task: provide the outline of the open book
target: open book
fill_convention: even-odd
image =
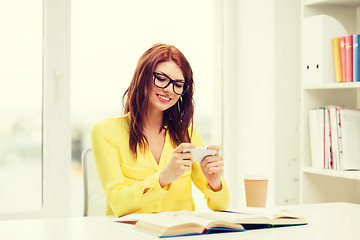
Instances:
[[[157,236],[164,237],[200,234],[205,234],[222,232],[243,231],[247,229],[267,228],[272,227],[283,226],[302,225],[307,224],[306,219],[293,212],[285,210],[275,210],[251,208],[247,208],[236,212],[232,211],[214,212],[210,211],[197,213],[188,211],[170,212],[166,212],[150,214],[132,214],[118,218],[114,221],[125,223],[135,223],[135,229],[157,235]]]
[[[242,225],[224,221],[219,220],[215,220],[207,218],[199,217],[193,212],[187,211],[181,211],[177,212],[167,212],[148,214],[132,214],[119,218],[114,221],[118,222],[127,223],[132,223],[136,222],[135,229],[162,237],[182,236],[189,235],[205,234],[214,233],[225,232],[244,231]]]
[[[266,227],[278,227],[282,226],[303,225],[307,224],[307,220],[295,212],[283,209],[282,210],[278,210],[262,208],[245,208],[238,211],[209,212],[198,212],[196,216],[200,217],[212,219],[220,219],[224,221],[240,224],[246,229],[250,229]]]

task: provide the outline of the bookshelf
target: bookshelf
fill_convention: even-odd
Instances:
[[[311,160],[308,124],[308,113],[310,108],[322,107],[331,104],[348,106],[346,107],[360,108],[360,83],[355,82],[351,83],[322,83],[312,84],[306,83],[305,74],[302,74],[301,99],[301,147],[300,198],[301,203],[333,202],[338,201],[360,203],[360,171],[343,171],[324,169],[318,169],[311,167]],[[301,14],[302,22],[308,17],[325,14],[337,19],[341,23],[343,24],[348,34],[360,33],[360,0],[303,0]],[[327,70],[334,71],[333,65]]]

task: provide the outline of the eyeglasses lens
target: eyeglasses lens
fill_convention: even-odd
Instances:
[[[173,90],[176,94],[180,95],[183,94],[184,90],[184,87],[185,83],[181,81],[175,81],[171,80],[167,77],[163,75],[158,74],[156,75],[155,76],[155,80],[154,82],[157,87],[162,88],[166,88],[172,81],[173,86]]]

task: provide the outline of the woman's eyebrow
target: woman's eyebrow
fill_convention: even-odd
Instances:
[[[174,79],[170,78],[167,74],[161,71],[159,71],[159,73],[174,81],[180,81],[185,82],[185,79]]]

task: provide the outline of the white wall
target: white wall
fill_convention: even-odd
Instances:
[[[224,0],[224,7],[224,143],[225,177],[228,181],[231,195],[231,207],[245,206],[245,198],[243,186],[243,178],[245,174],[264,174],[269,175],[268,206],[290,202],[285,199],[278,199],[286,197],[294,202],[298,202],[298,183],[296,179],[299,171],[298,166],[288,177],[288,165],[290,161],[298,162],[299,156],[299,136],[297,131],[299,110],[298,96],[299,88],[299,49],[295,46],[299,41],[300,1],[273,0],[260,0],[256,1],[240,0]],[[286,41],[281,41],[280,36],[287,36]]]
[[[299,187],[300,167],[300,72],[300,36],[301,8],[300,0],[276,0],[275,3],[275,60],[275,126],[275,140],[276,144],[275,149],[275,204],[279,205],[299,203],[300,185]]]

